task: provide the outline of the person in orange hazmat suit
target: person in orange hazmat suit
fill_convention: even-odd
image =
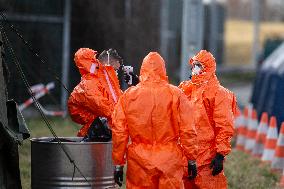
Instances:
[[[189,178],[192,179],[196,176],[197,172],[195,161],[197,153],[196,138],[196,133],[193,119],[188,116],[193,114],[193,107],[181,90],[174,86],[169,84],[166,74],[165,64],[163,59],[157,52],[151,52],[144,58],[140,72],[140,83],[135,86],[130,87],[120,98],[114,110],[112,118],[113,122],[112,132],[113,142],[113,149],[112,154],[115,167],[114,175],[116,183],[120,185],[123,179],[123,165],[127,162],[127,174],[126,187],[130,189],[180,189],[184,187],[182,179],[185,167],[188,165]]]
[[[88,48],[80,48],[75,54],[74,62],[79,69],[81,76],[81,81],[74,89],[69,98],[68,103],[68,107],[70,115],[73,121],[83,125],[83,126],[79,131],[77,135],[81,137],[85,137],[86,141],[91,140],[89,135],[90,131],[97,132],[96,140],[100,141],[111,140],[111,132],[106,133],[102,131],[104,123],[99,117],[103,117],[107,118],[109,124],[111,125],[111,117],[114,107],[122,93],[120,89],[119,82],[115,70],[119,68],[120,64],[119,61],[119,57],[116,51],[111,49],[107,51],[103,51],[97,60],[97,52]],[[89,129],[93,127],[97,129]],[[101,137],[100,130],[103,135]]]
[[[237,111],[237,104],[235,95],[227,89],[221,86],[215,74],[216,68],[216,64],[215,59],[211,53],[205,50],[202,50],[192,58],[191,58],[189,62],[192,67],[192,76],[191,80],[182,82],[179,87],[187,96],[190,101],[194,103],[195,109],[194,113],[198,142],[198,158],[197,156],[198,174],[195,180],[189,180],[185,179],[185,188],[188,189],[194,188],[219,189],[227,188],[227,182],[223,170],[223,165],[224,157],[230,153],[231,149],[230,141],[234,133],[233,123],[235,114]]]

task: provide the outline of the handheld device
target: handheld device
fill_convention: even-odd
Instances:
[[[133,67],[131,66],[123,66],[122,68],[125,74],[126,73],[130,78],[128,82],[128,85],[132,85],[132,81],[133,79],[131,74],[129,73],[133,73]]]

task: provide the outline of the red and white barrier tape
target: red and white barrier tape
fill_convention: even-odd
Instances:
[[[55,86],[54,82],[50,82],[45,86],[42,84],[37,84],[32,86],[31,89],[34,94],[35,94],[34,96],[37,100],[46,95],[49,91],[55,87]],[[66,113],[63,111],[51,111],[47,110],[40,104],[39,104],[45,115],[54,116],[62,116]],[[19,110],[22,111],[29,106],[34,102],[33,98],[31,97],[23,103],[19,105]]]

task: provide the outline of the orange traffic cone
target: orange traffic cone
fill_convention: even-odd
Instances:
[[[283,168],[282,175],[280,181],[277,185],[282,188],[283,187],[284,189],[284,170]]]
[[[264,147],[264,146],[266,139],[266,137],[268,129],[268,115],[265,111],[264,113],[262,113],[260,124],[259,124],[255,141],[255,143],[252,154],[256,157],[262,158],[261,157],[263,153]]]
[[[271,162],[274,156],[276,146],[278,137],[277,126],[277,122],[275,116],[272,116],[270,119],[268,132],[267,135],[264,147],[264,151],[262,157],[262,161]]]
[[[239,132],[239,129],[243,124],[244,117],[241,111],[239,111],[240,114],[236,116],[234,120],[235,134],[237,136]]]
[[[258,124],[257,117],[257,113],[255,109],[253,109],[252,112],[251,117],[248,122],[248,127],[246,136],[245,151],[249,153],[251,153],[253,149],[255,144],[255,140],[257,132]]]
[[[247,129],[248,112],[248,108],[246,107],[245,106],[244,111],[243,120],[241,124],[239,125],[238,132],[237,140],[236,145],[236,149],[243,151],[245,146],[246,137]]]
[[[272,166],[271,164],[272,169],[277,170],[282,170],[284,167],[284,122],[282,122],[279,136],[277,141],[277,145],[276,147],[274,156],[272,160]]]

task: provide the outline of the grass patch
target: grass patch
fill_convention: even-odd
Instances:
[[[228,184],[229,188],[236,189],[267,189],[276,188],[276,184],[279,179],[279,175],[270,171],[270,166],[261,162],[261,161],[253,157],[242,152],[237,151],[233,151],[228,157],[226,161],[225,168],[225,173],[228,179]]]
[[[29,140],[24,140],[23,145],[19,147],[19,153],[20,165],[22,184],[23,189],[29,189],[31,188],[30,184],[31,174],[31,145]],[[50,119],[51,124],[57,135],[58,136],[75,136],[80,126],[74,123],[68,119],[62,119],[59,118],[55,119]],[[41,119],[34,119],[30,120],[26,120],[31,133],[31,138],[47,136],[52,136],[52,135],[45,124]]]
[[[253,158],[241,152],[233,151],[228,157],[226,161],[225,167],[225,171],[228,179],[229,188],[236,189],[253,189],[257,188],[260,189],[275,188],[276,183],[279,179],[279,175],[270,172],[269,166],[261,164],[259,160]],[[25,140],[23,145],[19,147],[20,159],[20,164],[22,183],[23,189],[30,189],[30,181],[31,175],[30,168],[31,164],[30,159],[31,159],[30,146],[30,140]],[[80,126],[74,123],[68,119],[62,120],[64,119],[51,119],[53,127],[58,136],[75,136]],[[43,121],[39,119],[26,120],[31,133],[31,138],[34,137],[52,136],[48,129],[46,127]],[[125,189],[125,186],[121,187]]]

